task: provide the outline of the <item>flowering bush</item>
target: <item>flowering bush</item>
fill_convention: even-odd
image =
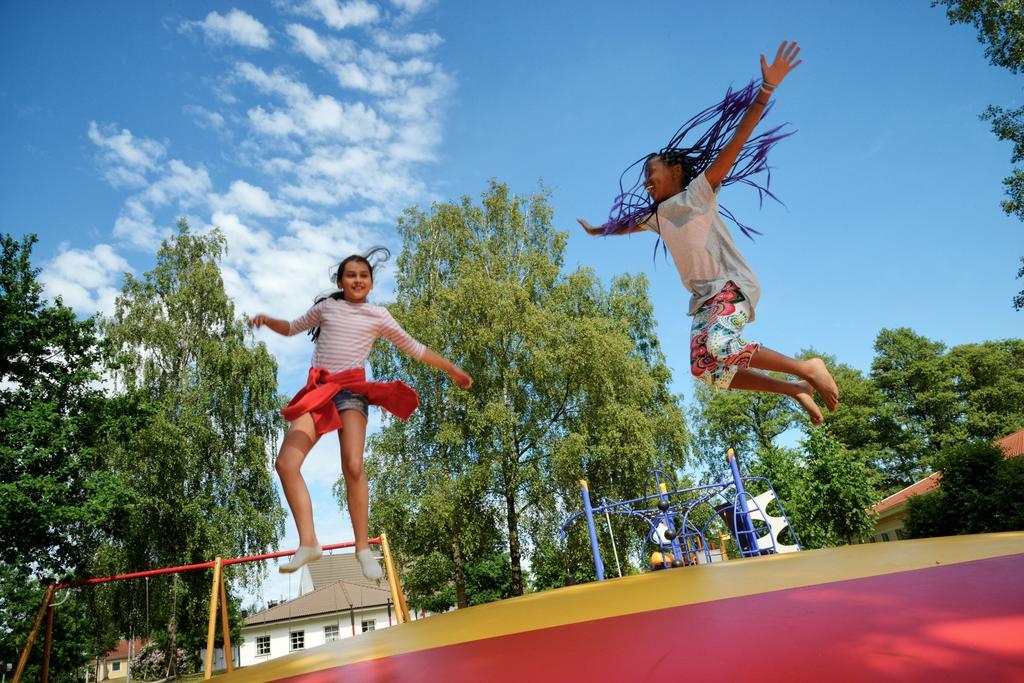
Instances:
[[[152,680],[161,679],[165,676],[167,669],[167,660],[165,650],[155,642],[151,642],[142,648],[133,662],[131,668],[132,676],[141,680]],[[187,672],[187,653],[181,648],[176,648],[177,672],[181,674]]]

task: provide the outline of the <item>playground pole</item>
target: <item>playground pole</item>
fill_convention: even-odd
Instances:
[[[221,558],[217,557],[215,560],[212,586],[211,591],[207,640],[207,647],[204,670],[204,679],[209,679],[212,677],[213,665],[213,653],[215,638],[215,632],[220,582],[221,578]]]
[[[47,608],[43,658],[41,674],[41,683],[48,683],[49,665],[52,646],[52,638],[54,614],[54,608],[53,604],[49,604]]]
[[[42,605],[37,613],[34,624],[21,655],[11,683],[18,683],[20,680],[26,666],[31,649],[42,622],[43,617],[50,606],[56,589],[56,584],[50,584],[47,588]]]
[[[618,555],[613,531],[610,520],[610,515],[608,510],[606,507],[605,512],[606,521],[608,525],[610,539],[612,545],[613,553],[616,564],[617,573],[620,578],[622,577],[621,567]]]
[[[406,623],[411,620],[409,612],[397,573],[394,561],[386,535],[383,531],[379,537],[384,557],[385,565],[389,587],[396,609],[396,613],[398,624]]]
[[[220,576],[219,587],[222,635],[223,639],[227,673],[233,672],[233,655],[231,645],[227,597],[224,578],[224,572],[222,571]]]
[[[750,540],[750,545],[754,550],[749,551],[749,556],[756,556],[757,538],[749,517],[749,510],[746,503],[746,493],[742,483],[742,479],[739,471],[737,458],[733,449],[727,450],[727,455],[737,492],[736,508],[734,510],[734,517],[737,522],[737,544],[742,557],[748,557],[748,551],[744,550],[741,540],[744,534]]]
[[[593,510],[589,496],[589,490],[586,480],[580,479],[585,514],[587,521],[592,550],[595,564],[596,575],[598,581],[604,581],[604,568],[599,549],[595,523],[593,514]]]

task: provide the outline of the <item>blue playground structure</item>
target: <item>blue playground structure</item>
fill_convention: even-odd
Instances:
[[[649,525],[647,536],[648,544],[657,548],[651,558],[651,567],[657,569],[715,562],[708,539],[709,532],[715,520],[720,520],[731,534],[742,558],[800,551],[799,543],[772,485],[765,477],[742,477],[736,453],[731,449],[727,452],[732,478],[707,485],[678,489],[666,473],[656,469],[648,478],[648,485],[655,484],[655,492],[640,498],[615,502],[603,499],[594,507],[586,480],[580,480],[584,509],[572,515],[561,525],[561,538],[566,539],[568,527],[580,517],[586,518],[597,579],[602,582],[605,577],[604,565],[599,548],[595,515],[605,515],[611,533],[610,514],[638,517]],[[752,484],[766,489],[756,496],[747,492]],[[769,514],[768,509],[773,500],[778,507],[778,515]],[[787,544],[781,540],[786,529],[792,542]],[[618,555],[612,535],[612,548],[618,565]],[[723,546],[719,559],[725,559],[725,550]]]

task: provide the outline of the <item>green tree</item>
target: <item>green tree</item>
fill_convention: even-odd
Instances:
[[[283,514],[271,474],[271,458],[282,423],[277,411],[275,362],[263,345],[249,346],[246,327],[225,292],[218,263],[225,251],[225,240],[217,230],[207,235],[193,234],[183,219],[176,233],[161,245],[154,268],[139,278],[127,275],[112,318],[102,324],[108,342],[117,353],[116,379],[126,387],[144,395],[152,408],[151,418],[111,455],[112,466],[131,491],[133,506],[120,534],[103,558],[106,568],[142,568],[200,562],[214,558],[259,553],[275,547],[283,531]],[[155,609],[167,617],[170,649],[178,642],[194,653],[203,641],[209,586],[207,576],[193,572],[174,578]],[[240,565],[228,578],[258,580],[261,570],[254,565]]]
[[[961,401],[962,421],[967,438],[991,442],[1007,434],[1024,428],[1024,339],[1010,339],[958,345],[948,352],[948,361],[956,391]]]
[[[1020,486],[1024,485],[1024,458],[1017,457],[1007,459],[999,448],[984,441],[975,441],[946,448],[936,459],[936,464],[942,473],[941,483],[938,489],[909,500],[909,515],[906,528],[911,537],[922,537],[1019,530],[1024,529],[1024,504],[1020,496]]]
[[[513,595],[524,592],[523,561],[527,553],[550,545],[556,531],[551,522],[578,508],[578,478],[590,479],[594,489],[610,497],[635,495],[653,464],[676,468],[685,458],[685,428],[676,398],[668,391],[668,374],[654,332],[645,279],[622,276],[606,291],[588,269],[561,274],[566,235],[553,229],[546,193],[520,198],[495,181],[476,206],[468,197],[457,203],[435,204],[428,214],[410,209],[399,222],[403,241],[393,314],[412,334],[461,364],[476,380],[471,392],[455,394],[442,378],[385,346],[371,359],[376,376],[402,378],[420,390],[424,408],[406,423],[390,422],[372,444],[375,516],[382,505],[402,507],[408,529],[421,529],[428,514],[436,551],[453,562],[456,579],[466,571],[454,551],[469,542],[499,535],[507,545]],[[392,471],[420,472],[397,483],[378,474],[398,460],[406,462]],[[383,481],[406,489],[381,488]]]
[[[966,435],[961,419],[962,407],[944,344],[924,337],[907,328],[880,330],[875,343],[876,356],[872,364],[871,378],[886,401],[887,430],[879,437],[890,456],[886,472],[891,489],[907,486],[931,471],[933,454],[950,444],[962,441]]]
[[[982,0],[933,0],[932,6],[942,5],[946,7],[947,17],[951,23],[965,23],[973,25],[978,31],[978,40],[987,47],[985,53],[991,64],[1009,69],[1013,73],[1020,73],[1024,68],[1024,14],[1018,1]],[[980,116],[984,120],[991,121],[993,131],[1000,140],[1009,141],[1014,145],[1011,163],[1017,164],[1024,161],[1024,108],[1008,109],[992,105]],[[1008,197],[1001,205],[1006,213],[1024,219],[1024,169],[1014,168],[1011,174],[1003,181]],[[1024,309],[1024,289],[1014,297],[1014,307],[1018,310]],[[1018,278],[1024,277],[1024,267],[1018,274]]]
[[[801,483],[796,499],[794,522],[802,545],[807,548],[814,548],[856,543],[873,528],[867,511],[875,499],[871,473],[866,464],[846,449],[830,435],[827,428],[810,429],[802,441],[803,463],[801,470]]]
[[[130,421],[137,410],[129,397],[107,397],[99,386],[104,357],[92,317],[82,321],[58,299],[51,304],[44,300],[37,270],[31,264],[31,251],[37,239],[33,234],[18,240],[5,233],[0,238],[0,490],[0,606],[0,653],[6,662],[16,661],[45,592],[41,582],[84,571],[91,563],[96,542],[114,534],[129,502],[122,481],[105,466],[105,445],[113,440],[120,422]],[[86,621],[83,599],[76,595],[56,612],[54,649],[50,660],[54,671],[73,672],[89,654],[109,647],[115,633]],[[27,676],[36,677],[39,647]]]

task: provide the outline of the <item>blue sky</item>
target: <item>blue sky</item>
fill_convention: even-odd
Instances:
[[[929,2],[647,2],[450,2],[423,0],[300,0],[226,3],[0,3],[0,175],[0,230],[41,235],[35,256],[50,295],[60,294],[83,315],[110,310],[124,271],[143,272],[152,265],[155,246],[183,214],[198,229],[219,225],[230,238],[225,281],[241,312],[296,316],[328,282],[329,263],[375,243],[400,248],[392,224],[403,207],[479,194],[493,177],[526,194],[542,180],[551,190],[557,225],[570,232],[566,265],[592,267],[605,280],[623,271],[648,273],[662,343],[676,373],[675,388],[689,398],[687,296],[670,261],[653,261],[651,236],[594,240],[576,227],[577,215],[598,223],[607,213],[621,170],[640,155],[663,146],[681,122],[758,73],[758,53],[772,55],[781,39],[799,40],[804,61],[779,88],[771,122],[789,121],[797,131],[772,153],[773,188],[785,203],[758,210],[755,196],[737,187],[723,189],[721,202],[765,234],[755,242],[736,237],[763,285],[761,305],[747,336],[789,354],[811,346],[868,371],[874,338],[882,327],[906,326],[949,345],[1021,336],[1024,314],[1013,311],[1009,300],[1024,284],[1014,279],[1024,247],[1023,226],[998,208],[1012,153],[977,116],[988,104],[1021,107],[1020,79],[987,64],[972,27],[951,25]],[[317,446],[308,464],[323,542],[351,536],[330,500],[330,484],[339,468],[334,441]],[[280,360],[282,391],[299,385],[311,350],[305,338],[284,340],[260,332]],[[387,301],[392,279],[386,271],[378,282],[377,302]]]

